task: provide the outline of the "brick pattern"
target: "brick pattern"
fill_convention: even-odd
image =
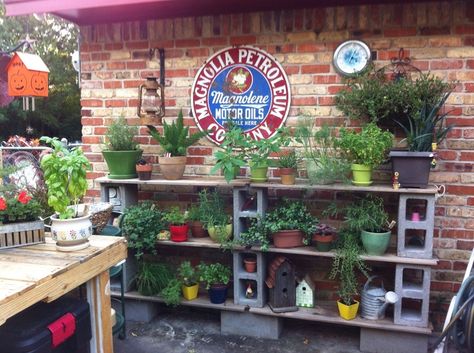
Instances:
[[[432,175],[432,183],[446,184],[446,196],[438,200],[435,225],[435,253],[441,260],[432,277],[433,296],[458,290],[460,274],[467,263],[470,250],[474,247],[474,177],[472,172],[474,157],[474,13],[469,1],[455,1],[317,8],[256,13],[206,16],[87,26],[81,28],[82,104],[83,141],[87,155],[93,163],[93,171],[89,173],[90,180],[105,173],[107,169],[100,152],[105,126],[113,119],[123,114],[130,123],[141,126],[139,139],[146,155],[155,157],[160,151],[160,147],[151,141],[143,125],[154,122],[136,117],[137,87],[148,75],[159,76],[159,64],[156,57],[149,61],[149,48],[163,47],[166,52],[166,119],[173,119],[182,107],[187,125],[195,125],[189,114],[191,84],[197,71],[209,55],[230,45],[253,45],[272,53],[285,69],[292,85],[292,106],[286,125],[294,126],[299,116],[306,114],[314,117],[318,123],[328,122],[341,123],[343,118],[333,105],[333,98],[343,83],[331,64],[334,49],[343,39],[358,38],[364,40],[375,53],[378,67],[387,64],[401,46],[417,66],[447,80],[456,80],[458,84],[448,103],[448,109],[452,109],[449,122],[456,125],[445,144],[440,147],[438,168]],[[213,164],[212,154],[215,147],[204,138],[200,144],[189,149],[187,173],[207,176]],[[97,190],[93,188],[88,196],[98,197]]]

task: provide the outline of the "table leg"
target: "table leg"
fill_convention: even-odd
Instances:
[[[110,283],[108,270],[101,273],[101,274],[87,282],[87,297],[90,305],[92,330],[91,349],[91,353],[113,353],[113,346],[112,331],[111,316]]]

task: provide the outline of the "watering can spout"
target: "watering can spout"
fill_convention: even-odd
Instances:
[[[378,317],[382,317],[384,315],[385,311],[389,304],[394,304],[399,301],[399,297],[395,292],[391,291],[388,291],[383,298],[379,298],[379,300],[384,302],[384,303],[379,309],[377,315]]]

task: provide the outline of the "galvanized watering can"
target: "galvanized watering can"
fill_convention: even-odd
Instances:
[[[370,286],[370,284],[373,280],[380,276],[371,276],[366,282],[361,293],[361,317],[374,320],[381,319],[385,318],[385,311],[389,304],[394,304],[399,300],[399,296],[395,292],[391,291],[387,292],[384,288],[382,280],[381,287]]]

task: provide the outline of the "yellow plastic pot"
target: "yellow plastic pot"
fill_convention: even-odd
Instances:
[[[188,301],[196,299],[198,295],[199,286],[200,285],[196,284],[192,286],[184,286],[184,285],[180,288],[182,288],[183,297]]]
[[[350,320],[354,319],[357,315],[358,310],[359,306],[359,302],[355,300],[354,299],[354,304],[350,305],[351,306],[346,305],[340,301],[337,301],[338,308],[339,310],[339,314],[342,318],[346,320]]]

